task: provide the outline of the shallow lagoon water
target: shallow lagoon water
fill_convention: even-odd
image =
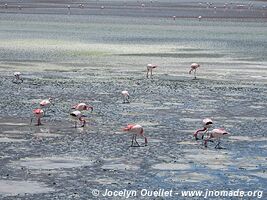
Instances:
[[[0,68],[1,72],[0,87],[0,129],[2,150],[0,154],[2,185],[11,183],[14,194],[30,193],[20,199],[74,199],[92,199],[91,188],[103,191],[107,188],[115,190],[149,188],[153,190],[160,188],[181,190],[186,189],[224,189],[265,190],[267,184],[266,175],[266,100],[266,22],[264,17],[238,19],[206,18],[199,22],[195,17],[171,19],[173,11],[151,17],[140,17],[135,15],[119,17],[114,10],[103,11],[101,15],[87,14],[75,15],[65,15],[63,9],[61,14],[6,13],[1,10],[0,49]],[[216,127],[225,127],[232,135],[222,140],[223,151],[214,149],[215,144],[209,143],[207,149],[192,139],[192,133],[203,125],[201,120],[206,117],[211,117]],[[88,121],[86,128],[74,129],[68,117],[69,109],[78,101],[86,101],[94,106],[94,113],[86,113]],[[40,127],[29,125],[31,110],[37,106],[38,100],[53,96],[55,100],[54,111],[42,119],[44,125]],[[121,131],[127,123],[140,123],[144,127],[149,143],[148,147],[130,148],[132,135]],[[192,62],[201,63],[197,81],[188,75],[189,66]],[[152,79],[145,79],[145,68],[148,63],[155,63],[159,65]],[[19,85],[11,83],[13,71],[23,71],[24,83]],[[125,88],[130,92],[132,102],[126,105],[122,104],[121,93]],[[16,199],[10,192],[10,187],[1,187],[0,196],[4,199]],[[35,184],[34,190],[28,190],[28,182]],[[143,146],[144,139],[140,138],[138,142]],[[216,14],[207,10],[207,15]],[[48,11],[40,9],[40,13]],[[24,10],[22,12],[36,12]],[[254,10],[258,13],[263,10]]]

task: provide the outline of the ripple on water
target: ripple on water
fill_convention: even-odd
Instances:
[[[177,174],[177,175],[167,179],[168,180],[170,180],[174,182],[190,182],[194,183],[210,180],[211,180],[215,178],[207,174],[198,173],[194,172],[191,172],[193,173],[189,173]]]
[[[76,157],[56,156],[54,157],[34,158],[28,158],[20,159],[20,161],[14,162],[13,165],[18,166],[22,166],[31,169],[41,169],[39,170],[48,169],[54,169],[67,168],[71,168],[85,166],[90,166],[92,165],[94,161],[87,158],[77,157]]]
[[[54,189],[48,187],[44,184],[39,182],[33,181],[18,181],[4,180],[0,180],[0,195],[7,196],[11,196],[21,194],[26,194],[24,193],[31,194],[42,193],[46,193],[54,191]]]
[[[205,150],[199,149],[197,150],[186,150],[185,158],[196,164],[202,165],[208,167],[212,169],[228,169],[228,166],[233,165],[233,162],[232,162],[227,154],[222,152],[215,151],[209,150]]]
[[[164,170],[186,170],[191,169],[191,166],[189,164],[181,163],[159,163],[152,166],[153,169]]]
[[[20,139],[15,139],[4,137],[5,138],[0,138],[0,143],[3,143],[1,142],[6,143],[19,142],[23,142],[28,140]]]
[[[247,141],[245,142],[250,141],[250,142],[252,141],[256,141],[254,142],[259,141],[267,141],[267,137],[256,137],[242,136],[230,136],[229,138],[230,142],[231,140],[234,141]]]
[[[139,168],[138,166],[134,165],[119,163],[115,163],[113,164],[105,164],[100,168],[107,170],[138,170]]]
[[[13,126],[26,126],[30,124],[24,123],[15,123],[7,122],[5,123],[0,123],[0,125],[4,125]]]

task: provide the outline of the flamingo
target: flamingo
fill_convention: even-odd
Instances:
[[[50,96],[49,98],[41,101],[40,103],[40,107],[43,108],[49,108],[50,107],[52,103],[51,104],[52,99]]]
[[[92,112],[93,110],[93,106],[88,105],[84,103],[81,103],[77,104],[73,106],[72,105],[72,109],[75,109],[79,111],[87,110],[91,109]]]
[[[39,109],[35,109],[33,110],[33,114],[37,119],[37,125],[36,123],[37,126],[41,125],[41,119],[44,115],[44,111],[43,110],[38,108]],[[33,119],[34,118],[31,118],[31,124]]]
[[[77,128],[77,121],[80,120],[78,121],[82,122],[82,126],[80,127],[84,127],[86,123],[85,119],[82,117],[86,117],[83,115],[82,114],[79,110],[76,110],[70,113],[71,118],[75,121],[75,128]]]
[[[213,123],[211,119],[210,118],[206,118],[202,120],[203,124],[203,129],[200,129],[196,130],[194,134],[193,134],[196,140],[200,140],[199,139],[197,136],[200,132],[204,132],[202,134],[202,139],[203,139],[205,134],[208,130],[208,129],[212,127]]]
[[[157,65],[153,64],[148,64],[147,67],[147,79],[149,76],[149,70],[150,72],[150,76],[152,79],[152,70],[158,67]]]
[[[123,96],[123,103],[130,103],[129,99],[130,97],[129,93],[127,93],[129,92],[125,90],[121,92]]]
[[[52,101],[53,100],[50,96],[49,98],[41,101],[40,104],[39,104],[42,109],[48,110],[50,108],[51,104],[54,105]]]
[[[126,131],[128,131],[133,133],[132,140],[132,142],[131,147],[135,146],[133,144],[135,140],[135,144],[136,143],[139,148],[140,146],[136,139],[137,135],[139,135],[143,137],[144,137],[145,141],[145,145],[147,145],[148,141],[144,134],[144,131],[141,125],[135,124],[136,125],[132,124],[127,125],[123,130]]]
[[[175,21],[176,20],[176,16],[172,16],[173,20]]]
[[[222,128],[216,128],[218,129],[213,129],[209,134],[209,136],[206,140],[205,138],[204,145],[206,148],[207,146],[207,142],[209,141],[214,142],[214,141],[210,139],[214,139],[218,141],[215,147],[216,148],[221,149],[223,148],[219,145],[221,144],[220,139],[223,137],[228,136],[231,134],[229,133]]]
[[[199,21],[201,21],[202,17],[203,16],[198,16]]]
[[[23,81],[23,79],[21,77],[21,72],[14,72],[14,77],[15,77],[13,81],[13,83],[22,83]]]
[[[200,65],[196,63],[192,63],[191,66],[191,70],[190,68],[189,74],[193,73],[191,72],[194,71],[194,79],[196,79],[196,71],[198,67],[199,69]]]

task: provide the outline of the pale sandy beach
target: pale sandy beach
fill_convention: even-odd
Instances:
[[[267,176],[266,142],[267,118],[267,36],[267,16],[266,1],[213,1],[212,6],[200,1],[119,1],[12,1],[0,1],[0,164],[0,199],[126,199],[121,197],[101,197],[105,190],[156,190],[161,189],[178,191],[187,190],[226,190],[263,191],[262,199],[266,198]],[[214,122],[214,127],[223,127],[232,135],[222,140],[222,145],[226,149],[215,149],[213,143],[209,143],[207,148],[203,147],[202,142],[193,140],[193,132],[202,126],[202,118],[211,117]],[[94,111],[86,113],[87,125],[83,128],[74,128],[69,116],[71,106],[79,102],[85,102],[94,106]],[[42,120],[43,126],[29,125],[33,109],[38,107],[38,102],[49,97],[53,97],[55,104]],[[138,148],[131,147],[131,134],[121,130],[128,122],[142,125],[148,140],[148,146],[144,146],[142,138],[138,139],[142,147]],[[177,195],[170,197],[151,197],[133,196],[128,199],[204,199],[204,197],[185,198]],[[155,69],[153,78],[146,79],[146,67],[148,63],[156,63],[159,67]],[[200,63],[196,81],[188,73],[192,62]],[[21,71],[24,81],[21,85],[12,83],[14,71]],[[131,95],[131,104],[122,104],[122,90],[128,90]],[[100,196],[94,197],[91,192],[95,189],[100,190]],[[229,197],[213,197],[207,199],[229,199]]]

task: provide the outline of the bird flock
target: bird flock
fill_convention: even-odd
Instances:
[[[213,142],[217,141],[215,148],[219,149],[223,148],[220,146],[221,142],[221,138],[230,135],[225,129],[221,128],[216,128],[212,130],[208,130],[213,126],[213,122],[210,118],[206,118],[202,120],[203,124],[203,127],[197,130],[193,133],[193,137],[197,140],[202,140],[205,147],[207,147],[208,142]],[[74,122],[74,126],[76,129],[79,122],[83,128],[86,124],[86,119],[85,121],[86,116],[84,112],[89,110],[93,113],[94,107],[83,102],[81,102],[71,107],[74,111],[70,112],[70,117]],[[148,140],[144,133],[144,130],[142,126],[138,124],[128,124],[122,131],[132,132],[132,138],[131,147],[140,147],[140,145],[137,141],[137,136],[144,138],[145,147],[148,143]],[[33,109],[32,112],[37,121],[36,125],[38,126],[42,125],[41,120],[46,114],[50,109],[51,105],[54,105],[53,99],[50,97],[47,99],[41,100],[39,104],[39,108]],[[146,77],[151,79],[153,75],[153,70],[159,66],[155,64],[147,64]],[[14,72],[14,79],[11,81],[14,83],[19,84],[23,83],[23,80],[21,72]],[[123,102],[121,103],[130,103],[130,93],[126,90],[121,91]],[[197,63],[192,63],[190,67],[189,74],[194,73],[194,79],[196,79],[196,71],[201,65]],[[31,118],[30,124],[32,124],[33,118]]]

